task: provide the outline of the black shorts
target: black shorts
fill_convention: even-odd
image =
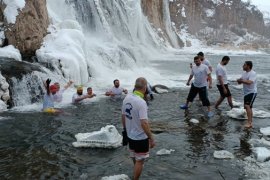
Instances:
[[[148,153],[149,151],[149,140],[148,138],[143,140],[133,140],[129,138],[128,137],[129,145],[129,149],[135,152],[136,153]]]
[[[257,93],[251,93],[249,94],[244,96],[244,105],[249,105],[250,107],[251,109],[254,102],[257,95]]]
[[[221,85],[217,85],[217,87],[220,93],[220,96],[224,98],[226,97],[230,97],[231,95],[231,93],[228,87],[228,84],[224,84],[225,87],[227,91],[227,94],[224,94],[223,87]]]
[[[193,102],[194,99],[199,92],[199,96],[202,102],[203,106],[210,106],[210,103],[208,97],[207,89],[206,85],[205,87],[195,87],[193,83],[192,82],[191,86],[187,99],[189,102]]]

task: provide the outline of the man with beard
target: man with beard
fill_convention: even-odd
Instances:
[[[74,104],[78,103],[87,98],[91,98],[95,96],[96,95],[91,94],[90,96],[89,94],[83,95],[83,88],[82,86],[78,86],[77,88],[77,92],[73,95],[72,99],[72,103]],[[91,89],[92,91],[92,88]]]
[[[253,115],[252,106],[254,102],[257,95],[257,83],[256,72],[252,70],[253,65],[252,61],[246,61],[243,66],[243,70],[245,71],[242,75],[240,79],[237,79],[238,84],[243,84],[244,102],[244,107],[246,111],[248,119],[247,118],[247,123],[245,126],[245,128],[252,128],[252,117]]]
[[[217,66],[216,70],[217,86],[218,89],[220,93],[220,97],[217,101],[215,105],[215,108],[218,109],[218,107],[222,102],[226,97],[228,102],[228,103],[231,108],[233,108],[232,97],[231,93],[228,86],[227,73],[226,67],[225,66],[229,63],[230,59],[229,56],[224,56],[221,61]]]
[[[116,78],[113,82],[114,84],[115,85],[104,94],[107,96],[118,98],[120,98],[123,92],[126,94],[129,92],[125,89],[121,87],[120,86],[120,81],[117,79]]]
[[[199,96],[201,99],[203,106],[207,106],[208,112],[208,117],[212,117],[214,115],[210,108],[210,103],[208,98],[207,87],[208,83],[207,82],[207,78],[209,81],[209,87],[211,90],[212,86],[212,82],[211,73],[209,69],[206,65],[202,64],[201,60],[199,56],[195,56],[194,59],[195,66],[192,67],[191,73],[188,80],[186,85],[189,86],[191,81],[194,75],[194,81],[191,85],[191,87],[187,98],[186,103],[180,106],[181,109],[188,109],[190,101],[191,102],[193,102],[194,99],[199,92]]]

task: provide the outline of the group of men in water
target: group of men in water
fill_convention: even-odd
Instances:
[[[60,89],[60,84],[57,82],[51,85],[50,84],[51,80],[47,78],[45,86],[46,88],[46,93],[44,96],[43,107],[43,111],[49,113],[57,113],[62,111],[54,107],[54,102],[58,103],[62,102],[63,96],[64,91],[69,87],[72,85],[73,81],[69,81],[64,87],[63,89]],[[72,104],[76,104],[84,100],[84,99],[91,98],[95,97],[96,95],[93,91],[92,87],[88,87],[87,89],[87,93],[83,95],[83,86],[77,86],[76,89],[77,89],[76,93],[73,94],[72,99]],[[105,93],[106,96],[110,96],[116,98],[121,97],[122,93],[127,94],[128,92],[127,90],[121,87],[120,86],[120,81],[117,79],[113,81],[114,85],[114,86]]]
[[[133,92],[128,94],[128,91],[120,86],[120,82],[117,79],[113,81],[114,86],[104,94],[107,96],[115,97],[123,95],[122,93],[127,94],[123,101],[122,110],[122,124],[124,129],[123,132],[125,143],[129,147],[130,157],[132,158],[134,165],[133,175],[135,180],[139,179],[143,168],[144,161],[149,155],[149,148],[153,148],[155,146],[155,142],[149,126],[148,117],[148,108],[146,98],[147,91],[151,91],[149,84],[145,78],[141,77],[136,79]],[[207,107],[209,118],[214,115],[210,107],[210,102],[208,98],[207,86],[212,89],[212,80],[211,73],[213,69],[209,61],[205,59],[203,53],[199,52],[194,58],[194,64],[191,64],[191,73],[186,84],[191,86],[186,102],[186,103],[180,106],[181,109],[189,109],[189,103],[193,102],[193,101],[198,93],[203,106]],[[252,106],[257,94],[257,86],[256,73],[252,69],[253,65],[251,61],[246,61],[243,66],[244,73],[242,74],[241,78],[237,79],[238,84],[243,84],[244,98],[244,106],[246,110],[248,118],[247,124],[244,126],[247,128],[252,128]],[[229,87],[226,66],[230,60],[229,56],[224,56],[221,61],[217,66],[216,70],[217,82],[217,86],[220,96],[215,105],[216,110],[226,97],[230,107],[233,108],[232,96]],[[59,83],[57,83],[50,85],[51,80],[47,78],[46,85],[47,93],[45,94],[44,99],[43,110],[46,112],[58,112],[54,107],[53,102],[61,102],[63,92],[74,82],[70,81],[61,91],[60,88]],[[88,98],[92,98],[96,96],[90,87],[87,90],[87,94],[83,94],[83,87],[78,85],[77,91],[72,98],[72,103],[77,103]],[[191,82],[194,76],[194,80],[191,84]],[[153,98],[152,92],[150,97]]]
[[[203,52],[199,52],[194,58],[194,64],[196,65],[190,64],[191,72],[188,80],[186,85],[189,86],[192,79],[194,76],[194,80],[191,86],[187,99],[186,103],[180,106],[181,109],[189,109],[189,103],[193,101],[197,94],[199,94],[199,97],[202,102],[202,105],[207,107],[208,113],[208,117],[211,117],[215,114],[211,111],[209,99],[208,98],[207,85],[211,90],[212,86],[212,80],[211,73],[213,69],[209,61],[204,58]],[[244,100],[244,107],[246,111],[247,115],[247,124],[244,126],[247,128],[252,128],[252,118],[253,114],[252,110],[252,106],[257,94],[257,85],[256,72],[252,70],[253,66],[252,61],[245,61],[243,67],[243,71],[242,77],[236,80],[238,84],[243,84]],[[230,56],[224,56],[221,61],[217,66],[216,71],[217,87],[219,91],[220,95],[219,99],[215,102],[215,108],[217,109],[224,99],[227,98],[228,103],[231,108],[233,108],[232,95],[229,88],[229,84],[227,74],[226,66],[230,60]]]

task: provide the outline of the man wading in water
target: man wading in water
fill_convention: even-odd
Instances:
[[[138,180],[141,174],[143,168],[144,160],[149,157],[149,147],[152,148],[156,145],[155,144],[148,122],[147,105],[144,99],[144,95],[147,87],[147,83],[146,79],[141,77],[136,80],[135,85],[135,89],[133,93],[127,95],[123,101],[122,112],[122,122],[123,126],[127,133],[130,155],[134,163],[134,180]]]

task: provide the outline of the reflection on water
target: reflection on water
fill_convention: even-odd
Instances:
[[[119,174],[126,174],[131,178],[133,164],[129,158],[126,146],[115,149],[104,149],[76,148],[71,145],[75,140],[74,134],[96,131],[109,124],[114,125],[120,133],[122,129],[121,120],[121,101],[111,101],[108,97],[99,101],[84,105],[72,106],[65,109],[65,113],[56,116],[39,113],[25,113],[5,112],[0,115],[9,119],[0,120],[0,179],[80,179],[80,177],[87,177],[87,179],[99,179],[104,176]],[[205,110],[196,99],[186,115],[179,107],[185,100],[189,89],[175,89],[168,93],[155,96],[155,100],[149,103],[149,116],[157,144],[155,148],[151,150],[151,157],[147,160],[141,179],[207,179],[250,179],[243,174],[243,167],[238,162],[251,153],[248,140],[258,136],[260,127],[268,126],[268,119],[254,118],[254,129],[250,131],[243,131],[244,121],[231,119],[224,112],[230,109],[225,102],[221,105],[222,111],[214,110],[215,115],[212,119],[205,118]],[[265,86],[259,84],[258,98],[254,105],[258,109],[264,109],[269,100],[268,92],[264,90]],[[237,158],[229,160],[214,159],[213,154],[217,150],[226,150],[234,154]],[[156,152],[163,148],[176,150],[167,156],[157,156]],[[219,95],[217,89],[213,88],[209,92],[212,105]],[[231,88],[237,102],[242,102],[242,96],[238,89]],[[199,119],[198,125],[189,122],[190,118]]]

